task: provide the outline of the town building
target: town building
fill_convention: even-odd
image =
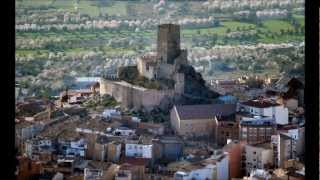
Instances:
[[[215,135],[214,128],[217,124],[217,118],[230,116],[230,115],[234,114],[236,110],[236,106],[231,104],[207,104],[203,105],[175,105],[171,110],[170,115],[170,119],[171,125],[174,130],[178,135],[182,135],[187,137],[202,136],[206,136]]]
[[[103,172],[103,170],[99,169],[93,169],[85,168],[84,171],[84,180],[102,180]]]
[[[103,136],[98,136],[96,140],[96,142],[94,146],[94,150],[93,159],[99,161],[105,161],[107,156],[107,150],[109,141],[107,137]]]
[[[107,152],[107,161],[117,163],[119,162],[121,153],[121,147],[122,147],[120,142],[116,141],[113,141],[108,143]]]
[[[244,118],[244,116],[240,122],[240,131],[239,129],[240,135],[240,140],[245,141],[249,144],[253,144],[265,142],[270,142],[271,140],[271,136],[275,134],[276,134],[277,127],[274,119],[269,117],[261,117],[257,116],[259,117],[247,118],[249,117]]]
[[[179,167],[177,172],[174,173],[174,175],[173,179],[176,180],[187,180],[191,179],[202,180],[207,179],[212,180],[216,179],[223,180],[228,180],[229,178],[229,168],[228,155],[224,154],[220,152],[220,153],[215,154],[210,158],[200,161],[189,164],[183,164]]]
[[[219,79],[221,80],[211,80],[210,83],[212,89],[220,94],[225,95],[229,93],[233,93],[234,91],[239,89],[240,87],[239,81],[237,80],[225,80]]]
[[[145,179],[145,175],[146,167],[149,161],[147,160],[149,159],[141,158],[125,158],[123,164],[121,164],[119,171],[116,176],[116,179],[130,179],[130,175],[132,180],[136,180]],[[124,174],[126,175],[123,175]]]
[[[152,140],[153,146],[153,159],[155,162],[159,162],[159,161],[163,162],[174,161],[178,160],[182,155],[183,151],[183,143],[178,137],[174,136],[163,136]]]
[[[16,123],[15,133],[16,137],[20,140],[23,141],[31,138],[36,136],[37,135],[45,128],[45,123],[41,122],[30,122],[24,121],[17,124]]]
[[[139,129],[146,130],[150,133],[154,134],[155,135],[163,135],[164,133],[165,128],[163,124],[157,123],[158,124],[154,123],[145,122],[141,122],[139,123],[137,128]]]
[[[235,141],[231,141],[222,148],[222,151],[228,153],[229,169],[229,177],[230,179],[234,178],[238,178],[242,177],[243,173],[242,164],[242,155],[244,151],[244,148],[246,143],[244,142]]]
[[[35,160],[47,162],[52,160],[52,156],[56,151],[56,149],[54,147],[54,143],[49,139],[31,139],[24,142],[25,147],[24,151],[25,155],[33,160]]]
[[[128,157],[135,157],[151,159],[152,157],[152,150],[153,146],[152,143],[144,143],[138,140],[127,140],[125,144],[125,156]]]
[[[296,149],[295,149],[297,157],[298,156],[300,156],[304,154],[305,152],[305,129],[304,125],[301,126],[297,124],[294,125],[278,127],[278,132],[283,134],[287,136],[292,138],[294,140]]]
[[[34,161],[27,157],[19,156],[18,158],[17,156],[18,165],[16,173],[16,179],[19,180],[23,180],[27,179],[31,176],[35,175],[40,174],[42,167],[41,168],[41,163],[38,161]]]
[[[277,103],[284,105],[284,107],[288,108],[289,111],[293,111],[297,110],[297,109],[299,106],[298,102],[299,103],[297,98],[284,95],[282,96],[281,96],[277,99]]]
[[[245,161],[244,159],[245,164],[246,174],[248,174],[249,175],[252,170],[259,169],[267,169],[273,166],[273,153],[270,141],[269,143],[263,143],[252,145],[248,145],[250,144],[245,145],[245,152],[244,150],[245,156]]]
[[[297,143],[295,139],[285,134],[281,133],[272,136],[272,142],[271,140],[273,151],[273,156],[274,162],[276,167],[280,168],[284,168],[284,162],[291,159],[295,159],[297,155],[296,150],[296,143]]]
[[[130,129],[127,127],[124,126],[116,128],[113,132],[114,135],[121,136],[131,136],[135,135],[135,130],[131,129]]]
[[[91,180],[114,180],[116,174],[119,170],[120,166],[116,164],[110,163],[112,162],[93,161],[89,161],[89,163],[85,167],[83,171],[84,173],[84,179]]]
[[[114,138],[105,136],[98,136],[95,143],[94,148],[93,159],[97,161],[106,161],[115,163],[119,162],[121,153],[121,142]]]
[[[112,119],[113,118],[121,118],[121,114],[120,111],[119,111],[116,109],[105,109],[102,114],[102,116],[108,120]]]
[[[222,146],[226,144],[228,140],[239,140],[239,121],[237,120],[236,119],[235,115],[231,115],[231,116],[217,119],[217,123],[218,123],[216,127],[215,132],[217,132],[216,139],[217,144]]]
[[[79,90],[67,90],[60,93],[60,95],[61,103],[66,102],[70,104],[80,104],[87,98],[93,94],[93,91],[90,89],[83,89]]]
[[[59,145],[59,151],[61,155],[71,157],[78,157],[85,158],[86,152],[88,147],[88,143],[87,140],[83,139],[78,139],[73,140],[60,140],[58,141]]]
[[[276,123],[281,125],[288,124],[289,119],[288,114],[288,108],[285,108],[284,106],[266,99],[254,99],[256,100],[251,100],[240,103],[238,107],[241,112],[246,112],[256,116],[264,116],[273,117],[276,121]]]
[[[74,173],[74,169],[75,159],[71,157],[66,158],[62,157],[61,157],[57,159],[57,162],[56,167],[50,167],[51,170],[50,171],[55,173],[58,172],[68,175],[72,175]]]
[[[255,169],[250,172],[250,177],[249,175],[248,179],[252,180],[267,179],[265,180],[270,179],[272,178],[272,174],[267,171],[263,169]]]

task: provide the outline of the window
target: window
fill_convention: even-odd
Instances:
[[[242,133],[242,138],[247,138],[247,134],[246,133]]]

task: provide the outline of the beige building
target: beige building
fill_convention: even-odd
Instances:
[[[264,142],[271,141],[271,136],[275,134],[277,129],[276,124],[274,119],[269,117],[256,117],[250,118],[248,117],[244,118],[244,116],[240,122],[240,127],[239,131],[240,135],[240,140],[245,141],[249,144],[263,143]]]
[[[120,158],[121,150],[121,143],[116,141],[114,141],[114,139],[103,136],[98,136],[94,145],[93,159],[97,161],[106,161],[115,163],[119,162]]]
[[[281,98],[277,99],[277,103],[284,105],[284,107],[288,108],[289,111],[295,111],[298,107],[298,99],[292,97],[288,98],[284,97],[279,97]]]
[[[100,179],[107,180],[113,180],[118,172],[120,167],[119,165],[108,162],[94,161],[90,161],[87,168],[84,169],[84,180]]]
[[[121,153],[121,143],[119,142],[113,141],[109,143],[108,142],[107,153],[107,161],[116,163],[119,162]]]
[[[250,145],[245,145],[245,158],[246,174],[249,175],[252,170],[259,169],[266,169],[271,166],[273,165],[273,153],[271,145],[271,143],[260,143],[262,144]]]
[[[177,134],[189,137],[198,136],[208,136],[212,135],[216,136],[217,132],[215,132],[215,127],[218,123],[217,121],[217,117],[229,116],[235,113],[236,108],[235,105],[227,104],[208,104],[204,105],[186,105],[178,106],[180,105],[175,106],[171,109],[170,116],[171,125],[174,130]],[[216,137],[213,138],[216,139]]]
[[[106,159],[106,154],[107,150],[108,140],[107,138],[103,136],[99,136],[96,140],[96,143],[94,145],[94,150],[93,159],[99,161],[105,161]]]

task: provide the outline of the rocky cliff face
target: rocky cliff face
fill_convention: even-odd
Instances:
[[[220,95],[219,94],[209,89],[205,84],[205,82],[202,77],[200,73],[197,73],[191,65],[182,65],[179,70],[179,73],[184,73],[185,75],[185,92],[184,97],[182,101],[183,104],[197,104],[212,103],[214,99],[218,97]]]

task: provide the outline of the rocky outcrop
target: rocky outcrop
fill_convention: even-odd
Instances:
[[[206,85],[200,73],[197,73],[191,65],[182,65],[179,70],[179,73],[183,73],[185,76],[185,83],[184,96],[182,99],[182,103],[191,104],[198,104],[209,103],[211,102],[219,96],[219,94],[209,89]]]

